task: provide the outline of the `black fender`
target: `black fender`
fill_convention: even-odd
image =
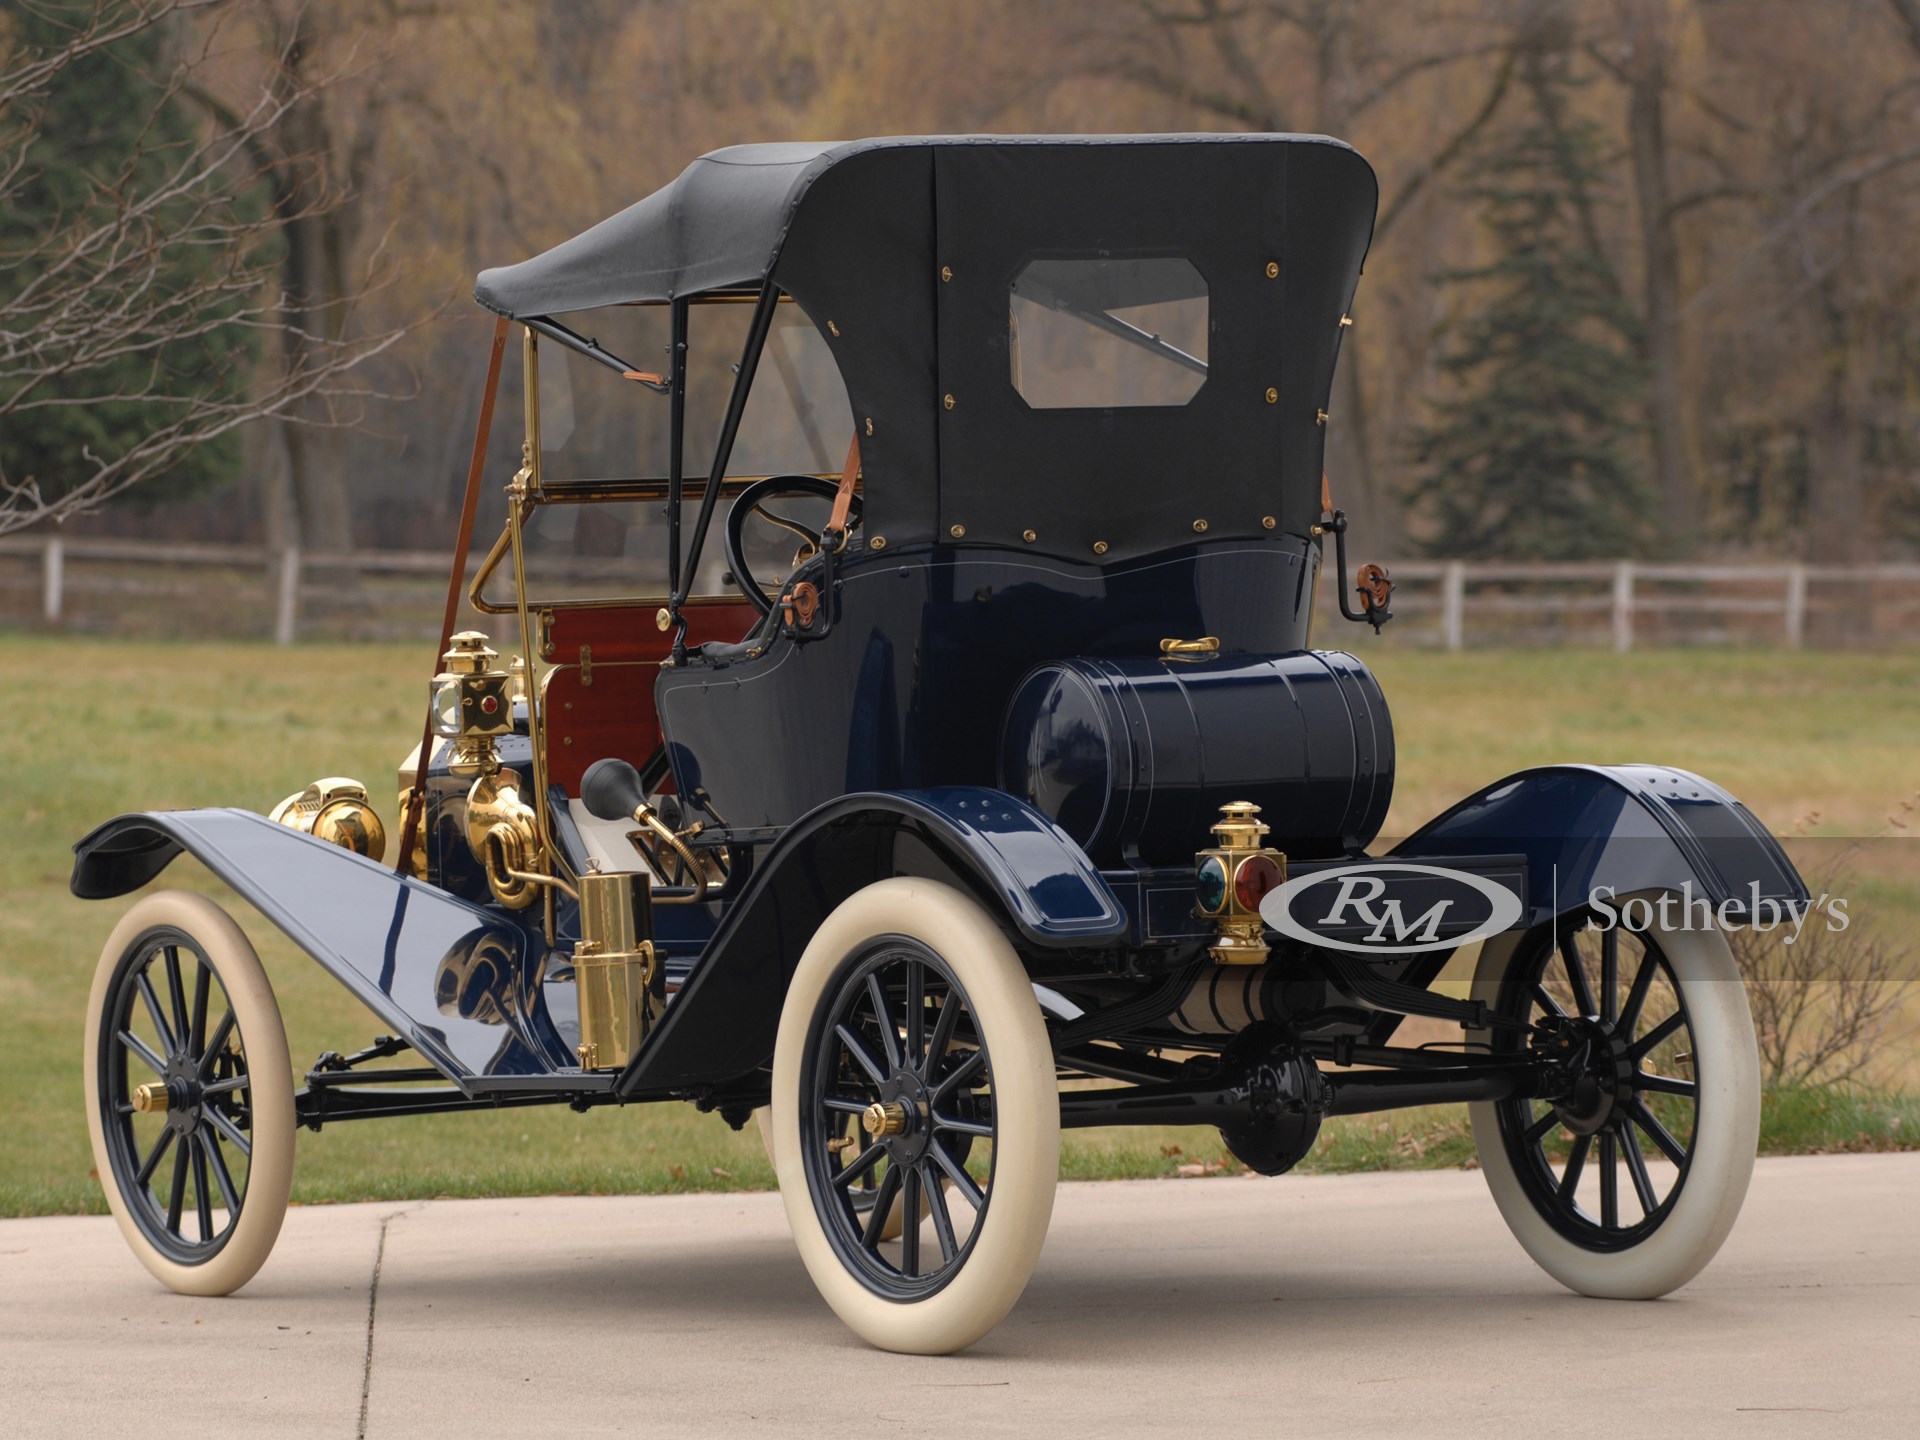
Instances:
[[[1129,938],[1129,917],[1091,862],[1064,830],[1024,803],[996,790],[978,787],[944,787],[924,790],[853,793],[831,801],[801,817],[761,856],[743,893],[732,903],[662,1022],[615,1086],[620,1096],[703,1087],[747,1075],[768,1064],[789,979],[811,935],[834,907],[868,884],[903,873],[933,876],[971,892],[1000,919],[1023,952],[1123,946]]]
[[[1757,904],[1804,906],[1810,898],[1804,881],[1773,835],[1737,798],[1705,778],[1676,768],[1643,764],[1608,766],[1570,764],[1543,767],[1511,774],[1448,809],[1393,849],[1394,857],[1443,864],[1449,856],[1523,855],[1527,863],[1527,910],[1522,924],[1528,929],[1584,908],[1595,891],[1607,887],[1614,896],[1655,889],[1691,893],[1731,919],[1750,919]]]
[[[541,1003],[539,984],[544,947],[512,920],[248,811],[233,808],[123,814],[78,841],[70,889],[81,899],[115,898],[145,886],[183,851],[191,854],[288,936],[464,1093],[545,1088],[593,1089],[604,1077],[583,1076]]]

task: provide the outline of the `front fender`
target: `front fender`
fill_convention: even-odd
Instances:
[[[1506,777],[1445,811],[1394,849],[1394,856],[1442,863],[1450,856],[1523,854],[1527,859],[1529,927],[1583,907],[1597,887],[1611,887],[1613,894],[1692,887],[1692,892],[1731,918],[1750,918],[1755,903],[1804,904],[1810,899],[1805,884],[1777,841],[1739,800],[1703,777],[1671,767],[1638,764],[1617,766],[1561,765],[1528,770]]]
[[[231,808],[123,814],[78,841],[70,889],[82,899],[122,896],[147,884],[184,850],[194,856],[352,991],[382,1021],[467,1094],[556,1083],[575,1064],[540,1001],[539,978],[542,956],[525,931],[501,916],[249,811]],[[579,1089],[583,1080],[576,1068],[563,1082]]]
[[[978,787],[945,787],[919,791],[854,793],[824,804],[795,822],[759,860],[752,881],[727,912],[666,1016],[615,1086],[622,1096],[717,1083],[753,1072],[769,1061],[788,980],[813,932],[836,905],[867,884],[902,873],[931,874],[972,892],[1015,933],[1021,949],[1096,948],[1126,943],[1129,918],[1099,873],[1069,836],[1036,810],[1002,792]]]

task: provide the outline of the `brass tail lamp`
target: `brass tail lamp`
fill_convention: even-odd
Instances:
[[[1215,962],[1225,965],[1250,965],[1264,962],[1269,953],[1259,906],[1266,895],[1286,880],[1285,854],[1263,844],[1270,827],[1258,819],[1260,806],[1243,800],[1221,806],[1221,817],[1212,827],[1216,845],[1196,853],[1196,884],[1199,915],[1213,921],[1218,935],[1209,948]]]

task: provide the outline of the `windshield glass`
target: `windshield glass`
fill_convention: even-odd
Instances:
[[[669,469],[670,401],[592,359],[549,338],[539,346],[540,431],[543,479],[549,486],[588,480],[662,480]],[[784,473],[839,475],[853,424],[847,393],[824,338],[796,304],[782,303],[777,309],[726,472],[732,478]],[[662,500],[546,505],[537,508],[526,525],[528,580],[534,594],[583,599],[665,592],[667,581],[667,523]],[[684,558],[753,312],[750,303],[695,303],[690,309],[682,538]],[[662,374],[669,368],[670,314],[665,306],[625,306],[553,317],[639,371]],[[790,572],[803,546],[794,534],[757,521],[745,528],[747,557],[756,576],[774,586]],[[716,597],[735,593],[719,539],[732,499],[722,498],[692,593]],[[825,522],[828,504],[798,497],[775,504],[776,512],[817,530]]]

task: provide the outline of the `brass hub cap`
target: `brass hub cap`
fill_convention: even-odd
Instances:
[[[907,1111],[904,1105],[896,1101],[869,1105],[862,1116],[862,1125],[867,1134],[876,1138],[897,1135],[905,1131],[907,1124]]]

